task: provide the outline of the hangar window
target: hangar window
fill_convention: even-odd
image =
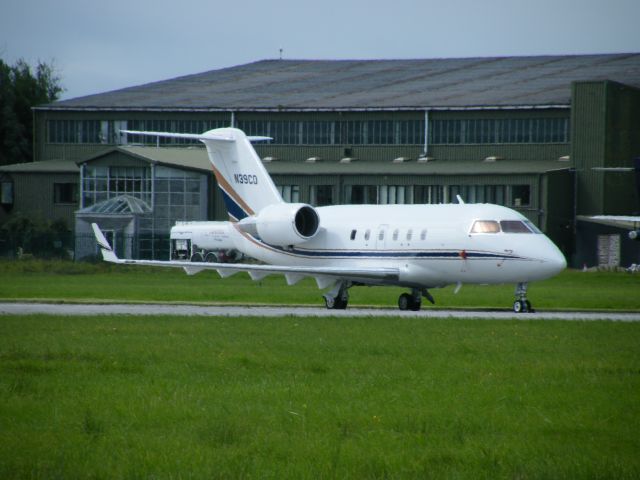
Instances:
[[[101,122],[98,120],[49,120],[47,123],[47,142],[56,144],[63,143],[101,143]]]
[[[54,183],[54,204],[78,204],[78,183]]]
[[[301,143],[305,145],[332,144],[335,144],[334,126],[335,128],[334,122],[326,121],[307,121],[301,122],[302,130],[302,136]]]
[[[271,136],[274,144],[328,145],[332,144],[353,145],[375,145],[398,144],[423,145],[424,141],[424,120],[347,120],[337,121],[315,120],[300,121],[294,120],[239,120],[237,126],[248,135],[264,135]]]
[[[297,185],[278,185],[277,188],[281,195],[284,201],[288,203],[296,203],[300,201],[300,187]]]
[[[432,144],[494,144],[517,143],[569,143],[569,117],[549,117],[547,118],[521,118],[473,119],[435,119],[430,122],[430,138]]]
[[[309,187],[310,203],[311,205],[318,206],[333,205],[333,185],[312,185]]]
[[[201,214],[201,207],[203,187],[203,174],[186,170],[158,166],[155,167],[154,210],[155,216],[154,221],[156,229],[162,228],[168,231],[175,222],[181,220],[197,220]]]
[[[444,189],[442,185],[416,185],[413,190],[414,190],[413,197],[413,203],[418,204],[437,204],[444,203]]]
[[[500,232],[500,226],[498,222],[493,220],[478,220],[473,223],[470,233],[475,234],[492,234]]]
[[[300,135],[299,122],[284,120],[277,121],[273,121],[269,122],[270,126],[270,131],[269,136],[274,137],[274,143],[285,144],[296,144],[300,143]]]
[[[512,185],[511,188],[511,204],[516,207],[526,206],[530,205],[530,185]]]
[[[345,203],[350,204],[375,204],[377,201],[377,192],[378,190],[376,185],[345,185],[344,190],[344,195]]]
[[[12,180],[8,178],[0,180],[0,204],[7,206],[12,205],[14,200],[13,189],[14,184]]]
[[[505,191],[506,187],[503,185],[453,185],[449,187],[450,198],[454,198],[458,195],[460,195],[466,203],[490,203],[500,205],[505,205]]]
[[[378,188],[377,204],[400,204],[411,203],[411,196],[412,190],[410,186],[398,185],[380,185]]]

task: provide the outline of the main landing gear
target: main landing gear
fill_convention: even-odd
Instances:
[[[421,300],[423,296],[429,300],[433,304],[435,303],[434,299],[427,289],[423,289],[413,288],[411,293],[404,293],[399,296],[398,302],[398,306],[400,310],[404,311],[408,310],[413,311],[419,311],[421,307]]]
[[[338,281],[330,291],[323,295],[327,309],[343,310],[347,308],[349,298],[348,289],[354,284],[349,281]],[[398,299],[398,306],[401,311],[419,311],[421,307],[422,296],[435,305],[434,297],[426,289],[413,288],[410,293],[402,293]],[[515,294],[516,300],[514,301],[513,310],[516,313],[535,312],[530,302],[526,297],[528,284],[525,282],[521,282],[516,285]]]
[[[526,282],[521,282],[516,285],[515,294],[516,299],[513,305],[513,312],[518,313],[535,312],[531,304],[526,297],[527,291],[527,286],[528,286]]]
[[[352,283],[347,281],[338,281],[335,285],[330,291],[323,295],[325,303],[327,309],[333,309],[342,310],[346,309],[348,302],[348,290],[352,285]]]

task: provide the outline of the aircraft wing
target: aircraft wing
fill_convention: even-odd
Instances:
[[[338,279],[345,279],[367,283],[392,283],[399,279],[399,270],[395,268],[358,268],[324,267],[290,266],[255,264],[219,263],[179,261],[133,260],[118,258],[96,223],[92,223],[92,227],[98,244],[101,249],[103,259],[108,262],[127,265],[138,265],[183,268],[187,274],[193,275],[204,270],[216,270],[221,277],[225,278],[239,272],[247,272],[253,280],[259,280],[271,274],[280,274],[284,275],[289,285],[293,285],[305,277],[313,277],[316,281],[318,288],[322,289],[331,285]]]

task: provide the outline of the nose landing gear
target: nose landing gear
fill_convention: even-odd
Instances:
[[[515,293],[516,299],[513,305],[513,311],[516,313],[522,313],[533,312],[535,311],[529,301],[526,297],[528,284],[525,282],[521,282],[516,285]]]

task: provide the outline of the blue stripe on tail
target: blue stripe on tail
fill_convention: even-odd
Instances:
[[[227,210],[230,216],[234,218],[239,221],[249,216],[233,199],[230,195],[229,196],[221,187],[220,191],[222,192],[223,199]]]

